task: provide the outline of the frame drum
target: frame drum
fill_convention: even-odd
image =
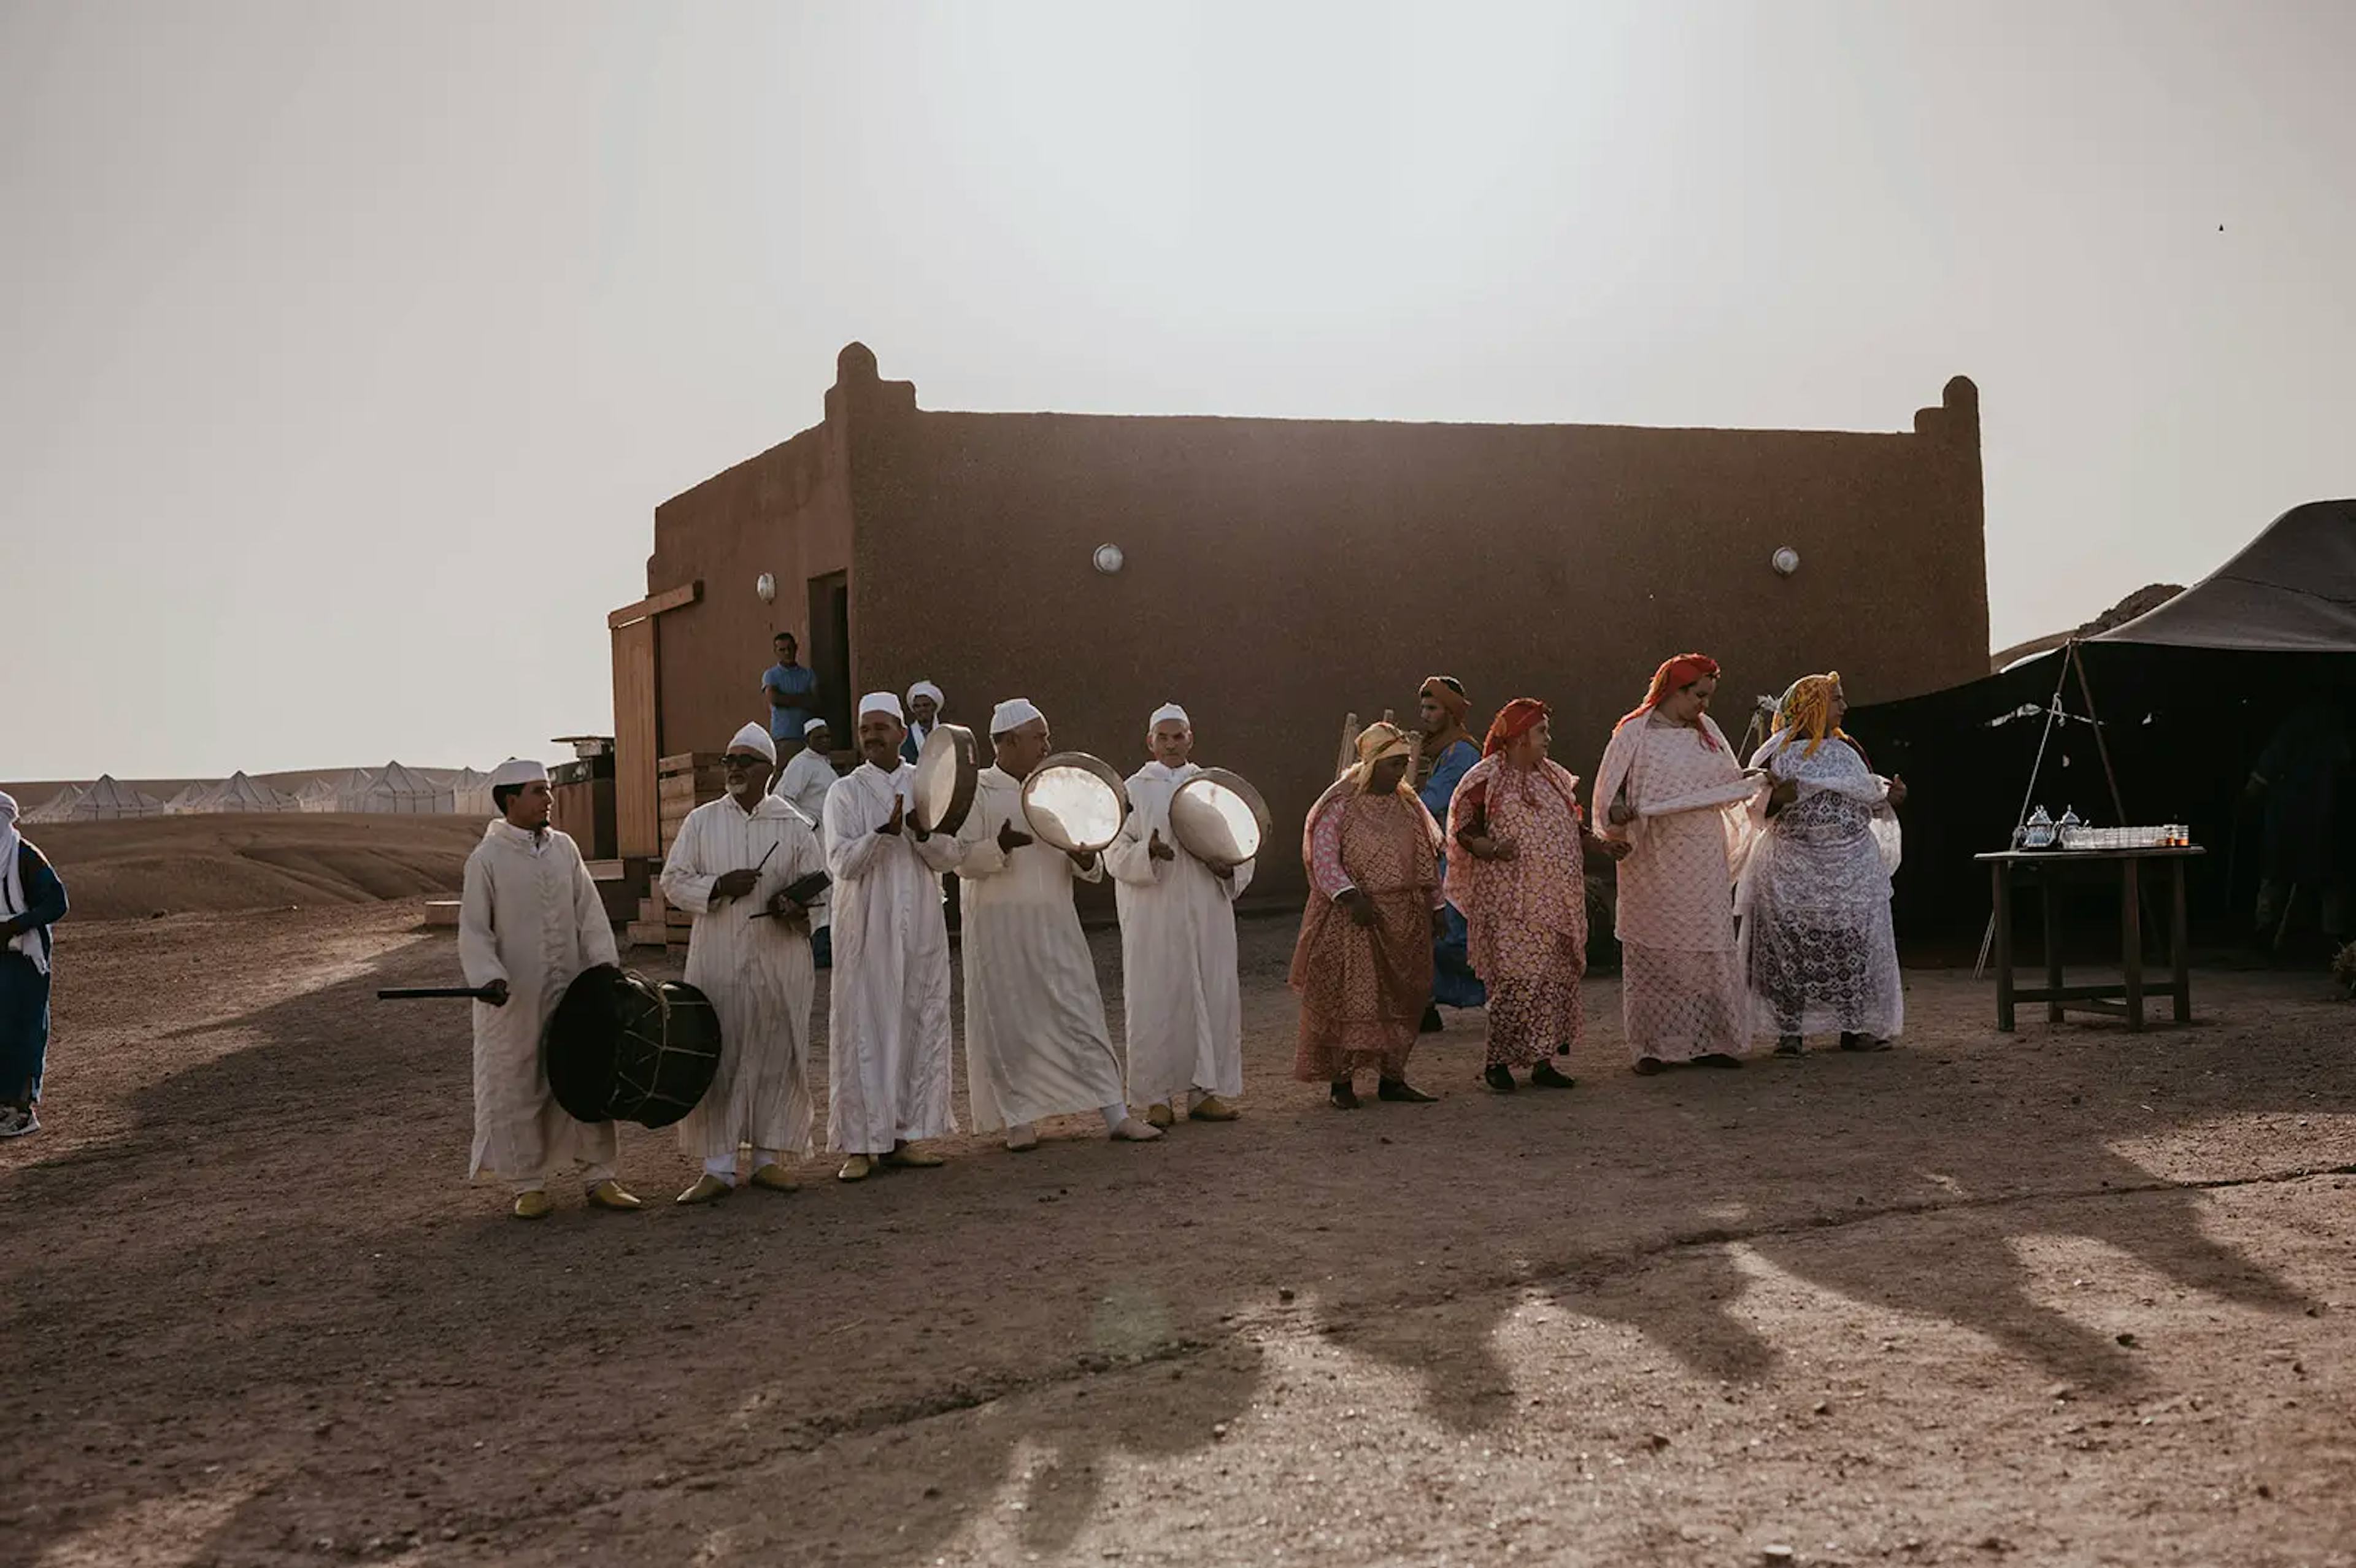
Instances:
[[[1105,763],[1087,753],[1072,752],[1051,754],[1024,780],[1020,799],[1033,836],[1054,848],[1076,854],[1098,854],[1109,848],[1118,837],[1130,809],[1126,788],[1119,775]]]
[[[1269,812],[1259,793],[1240,776],[1222,769],[1206,769],[1187,781],[1173,795],[1169,810],[1172,831],[1182,848],[1214,869],[1233,869],[1257,858],[1271,826]]]
[[[629,1121],[654,1129],[680,1120],[702,1099],[716,1073],[722,1041],[716,1013],[702,992],[681,982],[661,981],[607,964],[588,967],[569,985],[542,1033],[543,1065],[552,1096],[567,1114],[583,1122]]]
[[[970,813],[978,784],[978,748],[971,730],[944,721],[927,737],[920,751],[912,794],[912,815],[920,832],[955,835]]]

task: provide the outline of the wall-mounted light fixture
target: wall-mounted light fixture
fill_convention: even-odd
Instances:
[[[1107,575],[1115,574],[1121,571],[1125,561],[1124,552],[1117,544],[1106,543],[1098,546],[1093,553],[1093,563],[1097,571]]]
[[[764,572],[757,578],[755,591],[759,598],[766,603],[775,603],[776,589],[776,579],[772,573]]]
[[[1772,568],[1780,576],[1788,577],[1796,572],[1800,564],[1800,557],[1795,549],[1788,546],[1777,548],[1771,558]]]

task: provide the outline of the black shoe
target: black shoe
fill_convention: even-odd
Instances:
[[[1739,1058],[1723,1052],[1712,1052],[1694,1058],[1692,1064],[1698,1067],[1725,1070],[1740,1069],[1742,1064]]]
[[[1330,1102],[1334,1108],[1342,1110],[1353,1110],[1360,1108],[1361,1102],[1355,1092],[1353,1083],[1347,1080],[1340,1080],[1332,1082],[1329,1094]]]
[[[1377,1094],[1381,1101],[1396,1103],[1428,1104],[1436,1102],[1438,1096],[1415,1088],[1402,1079],[1384,1079],[1379,1082]]]
[[[1645,1076],[1656,1075],[1665,1071],[1665,1064],[1659,1059],[1648,1056],[1637,1059],[1632,1069],[1636,1074]]]
[[[1774,1049],[1774,1055],[1787,1057],[1797,1057],[1804,1054],[1804,1043],[1801,1036],[1795,1035],[1786,1035],[1780,1038]]]
[[[1428,1003],[1419,1023],[1419,1032],[1424,1034],[1443,1032],[1444,1023],[1436,1003]]]
[[[1501,1064],[1486,1068],[1483,1075],[1483,1083],[1491,1092],[1502,1094],[1509,1094],[1517,1092],[1517,1085],[1509,1069]]]
[[[1839,1049],[1844,1051],[1856,1052],[1887,1051],[1891,1048],[1891,1040],[1883,1037],[1870,1037],[1844,1032],[1839,1042]]]
[[[1533,1087],[1561,1089],[1569,1089],[1575,1086],[1575,1080],[1553,1067],[1550,1062],[1542,1061],[1532,1069],[1530,1082]]]

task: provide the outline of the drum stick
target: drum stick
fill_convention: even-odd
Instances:
[[[490,987],[381,987],[377,993],[378,999],[467,999],[489,1001],[494,994]]]

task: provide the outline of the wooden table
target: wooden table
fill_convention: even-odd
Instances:
[[[2167,861],[2170,875],[2169,944],[2175,1021],[2187,1024],[2191,1019],[2186,883],[2186,863],[2206,851],[2196,846],[2083,850],[2014,850],[1977,855],[1975,859],[1990,865],[1993,888],[1998,1029],[2016,1029],[2016,1003],[2046,1003],[2049,1022],[2061,1022],[2069,1008],[2124,1017],[2130,1030],[2141,1030],[2145,1019],[2142,934],[2141,868],[2145,861]],[[2122,984],[2065,985],[2058,941],[2053,874],[2068,868],[2115,865],[2120,871]],[[2012,916],[2015,874],[2024,865],[2047,871],[2040,880],[2044,920],[2045,985],[2025,989],[2015,985]]]

